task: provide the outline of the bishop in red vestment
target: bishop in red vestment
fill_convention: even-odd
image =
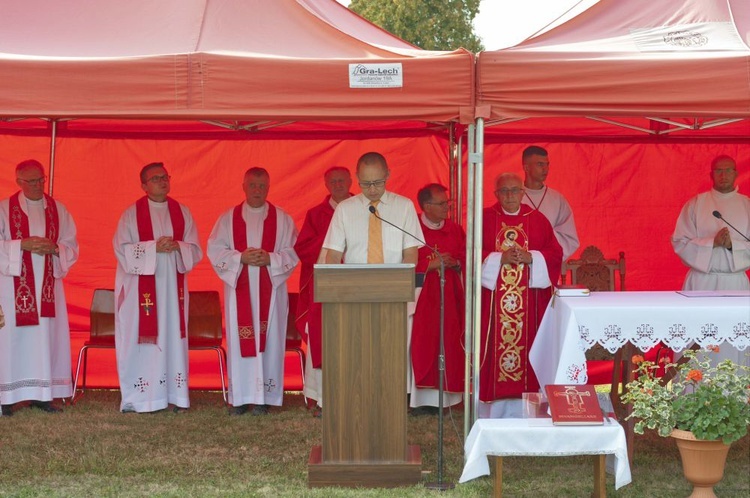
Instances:
[[[507,398],[519,398],[523,392],[537,392],[539,385],[528,359],[528,355],[539,325],[553,291],[552,283],[558,281],[562,260],[562,249],[555,236],[552,228],[545,216],[521,203],[524,192],[521,178],[513,174],[503,174],[497,178],[495,195],[499,202],[484,211],[483,223],[482,308],[482,342],[480,358],[480,400],[486,402]]]

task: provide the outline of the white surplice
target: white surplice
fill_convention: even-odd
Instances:
[[[166,408],[170,403],[183,408],[189,408],[188,377],[188,340],[181,337],[178,294],[176,272],[187,274],[203,257],[195,224],[188,208],[180,204],[185,222],[183,241],[179,241],[180,252],[156,253],[156,240],[139,241],[135,205],[130,205],[121,216],[113,241],[114,250],[118,262],[115,285],[115,333],[118,373],[122,398],[120,409],[124,411],[151,412]],[[158,328],[157,344],[138,344],[139,315],[138,310],[143,301],[139,295],[138,275],[155,275]],[[148,200],[154,238],[174,235],[167,202],[160,203]],[[187,328],[188,302],[188,285],[186,276],[184,292],[185,323]]]
[[[732,242],[732,251],[722,247],[713,247],[715,234],[721,229],[728,226],[726,222],[713,216],[713,212],[717,211],[734,227],[750,238],[750,198],[738,193],[737,189],[728,193],[722,193],[712,189],[694,197],[687,202],[680,213],[672,239],[673,249],[689,268],[682,290],[750,290],[750,282],[746,272],[750,267],[750,243],[730,227],[729,232]],[[750,365],[750,359],[742,352],[724,343],[716,361],[728,358],[739,364]]]
[[[57,201],[59,222],[58,255],[52,257],[55,299],[55,317],[39,317],[39,325],[16,326],[14,276],[20,276],[22,259],[21,240],[11,240],[11,225],[9,217],[9,198],[0,201],[0,304],[5,316],[5,326],[0,329],[0,404],[11,404],[27,400],[50,401],[54,398],[63,398],[72,396],[70,344],[70,336],[66,302],[62,280],[79,257],[75,223],[64,205]],[[20,207],[28,217],[30,236],[45,237],[44,198],[37,201],[28,200],[21,192],[18,198]],[[31,253],[34,272],[36,302],[41,303],[44,256]]]
[[[549,220],[556,237],[563,250],[563,261],[567,260],[578,248],[580,244],[575,225],[574,217],[571,206],[561,193],[544,185],[543,189],[535,190],[526,188],[521,202],[539,211]]]
[[[236,285],[241,271],[248,271],[250,290],[250,302],[253,312],[253,325],[255,330],[260,330],[259,301],[259,267],[241,264],[241,253],[234,248],[233,233],[233,208],[224,213],[217,221],[208,240],[207,253],[215,271],[224,284],[225,325],[228,354],[229,401],[232,406],[239,406],[248,404],[281,406],[283,401],[284,362],[288,309],[287,280],[300,261],[293,248],[298,232],[291,217],[277,206],[277,227],[275,244],[273,252],[269,251],[270,263],[268,270],[273,289],[271,297],[265,351],[260,354],[260,334],[255,334],[257,357],[242,357],[240,351],[237,314]],[[248,248],[259,248],[262,242],[263,224],[268,212],[268,203],[259,208],[253,208],[243,202],[242,215],[246,225]]]

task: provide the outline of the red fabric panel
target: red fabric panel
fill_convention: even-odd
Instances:
[[[676,290],[681,288],[687,269],[671,248],[671,237],[681,208],[689,198],[712,187],[709,175],[711,160],[720,153],[736,157],[738,163],[740,192],[746,195],[750,192],[750,147],[742,144],[653,144],[601,143],[555,143],[537,142],[548,150],[550,158],[550,173],[546,181],[549,186],[563,193],[573,209],[581,246],[574,258],[588,245],[597,245],[607,258],[616,258],[620,251],[625,251],[626,267],[626,290]],[[495,202],[492,192],[494,179],[500,172],[509,171],[522,175],[521,153],[528,144],[487,144],[485,152],[485,174],[484,205],[488,206]]]
[[[347,166],[353,171],[358,157],[368,151],[380,151],[386,156],[392,171],[388,188],[416,200],[416,193],[425,183],[436,182],[447,184],[447,143],[441,139],[428,137],[358,140],[254,140],[248,133],[248,140],[152,140],[88,138],[58,138],[53,189],[53,196],[68,207],[77,225],[81,257],[64,281],[72,330],[89,330],[88,314],[93,288],[113,288],[116,264],[112,246],[112,239],[119,217],[126,207],[143,195],[138,174],[142,166],[152,161],[163,161],[172,178],[171,196],[189,207],[196,222],[204,253],[207,239],[219,215],[244,199],[241,184],[244,171],[252,166],[263,166],[271,172],[269,201],[289,213],[300,227],[309,208],[321,202],[326,193],[322,177],[324,171],[332,165]],[[16,191],[14,168],[21,160],[35,157],[47,166],[49,155],[49,138],[0,135],[0,199]],[[222,285],[205,257],[188,276],[188,288],[194,290],[222,290]],[[297,271],[289,282],[289,291],[298,291]]]

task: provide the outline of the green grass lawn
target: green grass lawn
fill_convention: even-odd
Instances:
[[[119,391],[89,391],[62,414],[50,415],[31,408],[18,409],[13,417],[0,417],[0,496],[132,496],[217,497],[233,496],[288,497],[424,497],[438,495],[449,497],[490,497],[492,478],[483,477],[441,493],[419,486],[391,489],[307,489],[307,462],[311,446],[321,443],[321,422],[310,415],[300,394],[286,394],[285,406],[264,417],[229,417],[218,392],[191,391],[192,406],[188,413],[119,414]],[[504,497],[586,497],[594,487],[591,457],[541,458],[504,458]],[[677,449],[671,439],[650,435],[636,436],[635,459],[631,466],[633,483],[615,492],[613,476],[607,475],[607,494],[620,497],[684,497],[690,494],[690,486],[683,478]],[[720,497],[750,497],[750,442],[747,436],[731,447],[724,479],[715,489]],[[437,416],[409,417],[409,443],[421,445],[424,482],[436,481]],[[462,410],[457,410],[445,418],[444,456],[445,480],[456,483],[463,468]]]

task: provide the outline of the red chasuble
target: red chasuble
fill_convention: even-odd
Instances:
[[[411,345],[411,355],[416,387],[438,389],[439,373],[440,293],[439,268],[426,273],[425,279],[415,312],[413,322]],[[447,392],[463,393],[465,353],[464,343],[464,304],[465,300],[462,274],[452,268],[447,268],[445,282],[445,318],[444,322],[445,372],[444,387]],[[447,252],[460,261],[465,262],[465,235],[462,228],[448,219],[440,230],[429,229],[419,217],[426,242],[441,253]],[[423,246],[419,251],[416,269],[417,273],[425,273],[430,261],[437,256],[429,249]]]
[[[322,313],[321,304],[313,302],[313,265],[317,263],[328,228],[334,212],[330,204],[330,194],[322,203],[309,210],[294,247],[295,251],[301,262],[300,288],[296,312],[296,327],[304,337],[306,326],[308,335],[305,339],[311,359],[313,368],[321,368],[322,362]]]
[[[22,251],[21,275],[13,278],[14,283],[16,326],[39,325],[39,314],[36,303],[35,277],[31,253],[27,251]],[[55,297],[52,255],[47,254],[44,258],[43,276],[40,308],[42,317],[55,317]],[[19,201],[19,191],[9,198],[9,224],[12,228],[12,240],[21,240],[30,236],[28,217],[21,207]],[[45,237],[57,243],[59,236],[59,217],[56,203],[53,198],[45,194],[44,197]]]
[[[255,341],[255,335],[256,331],[254,327],[249,278],[249,268],[243,268],[239,275],[235,290],[240,352],[242,357],[253,357],[257,356]],[[259,349],[262,354],[265,350],[271,299],[273,288],[267,265],[259,268],[259,327],[260,341]],[[268,212],[263,225],[263,231],[260,248],[269,253],[274,252],[276,243],[277,223],[277,212],[275,206],[268,202]],[[247,248],[247,230],[246,223],[242,215],[244,201],[233,209],[233,241],[235,250],[242,252]]]
[[[480,400],[488,402],[504,398],[520,397],[523,392],[537,392],[540,386],[527,357],[552,293],[552,288],[529,289],[529,265],[502,265],[495,292],[482,288],[482,318],[480,366]],[[558,282],[562,260],[562,250],[546,217],[526,205],[521,205],[518,215],[505,215],[499,203],[484,210],[483,227],[483,260],[492,252],[502,252],[515,244],[527,250],[540,251],[544,257],[551,282]]]
[[[157,296],[155,275],[138,275],[139,296],[142,301],[139,307],[139,332],[138,343],[156,344],[158,339]],[[138,227],[139,241],[151,241],[155,240],[151,218],[148,197],[145,196],[136,201],[136,219]],[[172,238],[176,241],[182,241],[184,236],[185,222],[179,203],[171,198],[167,197],[167,202],[173,233]],[[176,276],[179,301],[180,324],[181,338],[185,338],[186,334],[184,304],[184,274],[177,271]]]

